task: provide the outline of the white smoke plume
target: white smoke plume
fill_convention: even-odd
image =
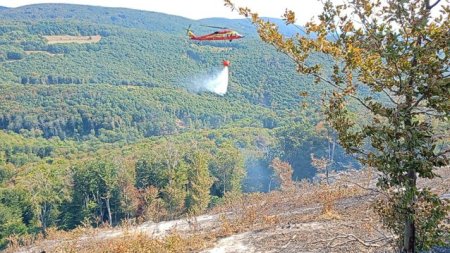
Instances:
[[[210,75],[211,76],[206,76],[195,78],[194,79],[189,87],[189,89],[195,92],[209,91],[217,94],[222,96],[226,94],[228,86],[229,72],[228,67],[225,66],[220,72]]]

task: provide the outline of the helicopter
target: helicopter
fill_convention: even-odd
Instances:
[[[185,30],[187,30],[187,34],[191,40],[204,41],[226,40],[228,40],[231,42],[236,39],[240,39],[245,37],[244,36],[231,29],[224,27],[209,26],[203,25],[202,26],[213,28],[220,29],[212,33],[198,36],[193,33],[191,29],[190,30],[191,25],[189,25],[189,27]]]

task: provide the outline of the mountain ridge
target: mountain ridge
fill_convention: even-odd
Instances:
[[[151,29],[148,25],[149,22],[154,22],[164,28],[167,26],[158,21],[169,18],[177,22],[197,24],[198,31],[205,32],[212,29],[202,27],[199,25],[225,26],[230,23],[234,25],[231,28],[238,30],[242,33],[246,33],[247,36],[257,36],[256,30],[249,19],[244,18],[240,19],[218,18],[213,18],[191,19],[181,16],[153,11],[118,7],[108,7],[89,5],[43,3],[45,4],[36,4],[28,5],[12,8],[4,8],[5,12],[0,13],[0,17],[5,19],[18,20],[26,19],[36,21],[54,19],[80,19],[86,21],[92,20],[104,24],[108,24],[117,25],[130,28],[145,28],[149,30],[155,30],[154,26]],[[288,36],[291,36],[300,31],[294,26],[286,26],[281,18],[267,17],[262,18],[269,20],[279,26],[282,33]],[[110,16],[111,20],[103,19],[92,19],[100,14]],[[135,18],[135,23],[131,25],[123,20],[121,20],[128,17]],[[52,7],[52,14],[46,13]],[[171,24],[168,27],[178,27]],[[77,13],[74,13],[73,9],[77,9]],[[148,17],[155,14],[155,18]],[[82,14],[77,14],[81,11]]]

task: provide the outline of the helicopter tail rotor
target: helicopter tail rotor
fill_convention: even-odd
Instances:
[[[190,24],[186,30],[186,34],[191,38],[195,37],[195,35],[190,28],[191,28],[191,26]]]

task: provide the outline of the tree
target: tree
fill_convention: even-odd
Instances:
[[[174,161],[168,161],[167,164],[168,166],[166,174],[168,181],[166,185],[162,188],[161,192],[164,200],[167,206],[167,210],[168,210],[172,218],[179,214],[183,212],[185,207],[185,202],[187,194],[186,190],[187,180],[187,164],[181,160],[176,162]],[[168,164],[172,163],[172,165]]]
[[[74,204],[82,203],[81,215],[77,215],[74,217],[78,220],[74,223],[81,222],[83,218],[91,221],[104,222],[106,217],[109,224],[113,225],[113,212],[116,211],[111,209],[111,201],[118,202],[118,166],[111,162],[100,160],[87,162],[78,167],[74,167],[74,173],[73,177],[74,185]]]
[[[159,188],[163,188],[163,185],[167,183],[164,177],[164,173],[166,166],[159,161],[152,161],[149,159],[139,159],[136,163],[135,169],[136,171],[136,187],[139,189],[143,189],[152,186]]]
[[[213,176],[217,178],[216,182],[214,182],[212,189],[213,194],[222,197],[227,194],[239,194],[241,191],[241,182],[245,176],[244,163],[243,158],[239,151],[235,148],[231,142],[227,141],[227,142],[222,143],[217,151],[214,155],[215,159],[211,161],[210,166],[210,170]]]
[[[383,222],[399,236],[398,245],[402,252],[412,252],[425,249],[439,242],[440,229],[438,225],[448,212],[448,206],[427,189],[418,189],[417,178],[432,178],[436,176],[435,168],[447,165],[449,150],[437,150],[436,144],[446,133],[441,134],[430,125],[432,120],[448,121],[450,104],[448,100],[450,37],[448,30],[450,10],[448,5],[440,4],[440,0],[431,4],[429,0],[394,1],[364,0],[346,1],[342,4],[335,5],[329,0],[324,2],[324,9],[318,20],[307,23],[304,30],[306,36],[297,35],[286,39],[271,22],[266,22],[248,8],[238,8],[240,13],[252,19],[262,39],[290,57],[296,64],[298,72],[314,76],[317,83],[334,87],[326,111],[327,119],[338,134],[340,143],[347,151],[356,155],[363,164],[377,168],[382,173],[377,185],[389,195],[387,202],[392,210],[379,209]],[[311,53],[325,54],[335,61],[332,72],[327,74],[316,64],[311,64],[308,60]],[[354,101],[370,121],[366,124],[354,119],[348,105]],[[295,13],[287,9],[283,18],[289,26],[295,24]],[[430,12],[438,7],[441,11],[439,16],[433,17]],[[229,0],[225,0],[226,5],[236,8]],[[423,206],[428,206],[430,211],[424,213]]]
[[[276,135],[279,140],[279,149],[281,152],[280,158],[284,161],[288,162],[293,168],[293,177],[296,178],[312,177],[317,170],[312,166],[311,153],[315,153],[320,155],[324,155],[326,148],[326,142],[329,142],[323,136],[313,131],[313,125],[305,120],[302,122],[297,122],[293,123],[288,126],[280,128],[276,131]]]
[[[270,165],[273,170],[277,176],[280,182],[280,187],[282,191],[288,191],[293,190],[295,186],[294,185],[292,178],[293,169],[289,163],[281,161],[277,156],[276,158],[272,160],[271,165]]]
[[[7,59],[10,60],[19,60],[23,58],[25,56],[22,53],[18,52],[7,52]]]
[[[34,229],[31,225],[33,220],[33,213],[31,205],[28,198],[29,197],[26,191],[12,188],[7,188],[0,184],[0,250],[7,246],[9,240],[7,238],[13,235],[23,235]]]
[[[327,184],[329,184],[329,171],[331,166],[333,166],[336,147],[336,137],[332,132],[328,125],[321,121],[315,126],[315,130],[317,134],[321,135],[325,135],[328,144],[326,156],[315,158],[314,153],[311,153],[311,163],[317,170],[321,172],[325,172],[326,180]]]
[[[189,212],[196,215],[202,212],[207,208],[210,201],[210,189],[212,185],[213,181],[210,175],[208,167],[208,161],[206,156],[204,153],[197,151],[188,158],[190,166],[188,173],[188,186],[187,207]]]
[[[42,233],[45,237],[47,234],[47,227],[55,222],[60,204],[70,199],[69,191],[71,187],[67,187],[70,179],[66,172],[65,164],[57,161],[53,165],[43,163],[33,168],[33,169],[30,173],[19,178],[20,185],[26,189],[31,194],[30,201],[40,224]]]
[[[317,158],[314,155],[314,153],[311,153],[311,163],[317,170],[317,172],[324,173],[325,173],[325,175],[326,183],[329,184],[329,166],[331,165],[331,161],[330,159],[325,157]]]

